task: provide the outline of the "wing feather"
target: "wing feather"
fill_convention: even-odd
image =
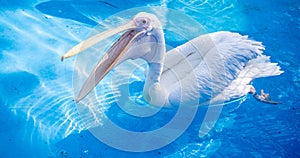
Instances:
[[[222,31],[200,36],[176,48],[169,51],[166,56],[164,69],[161,78],[161,83],[169,94],[169,100],[184,101],[193,100],[193,98],[200,98],[200,102],[204,102],[211,99],[222,92],[225,88],[229,86],[232,81],[236,79],[239,74],[250,60],[262,55],[264,48],[260,42],[249,40],[247,36],[243,36],[237,33],[225,32]]]

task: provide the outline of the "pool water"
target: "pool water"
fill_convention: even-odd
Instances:
[[[245,0],[201,0],[195,1],[181,0],[177,1],[165,0],[157,1],[153,0],[137,1],[96,1],[92,0],[84,1],[50,1],[28,0],[21,2],[17,1],[0,0],[0,49],[0,115],[0,157],[107,157],[113,157],[117,155],[121,157],[300,157],[300,132],[299,128],[300,112],[300,96],[297,91],[300,87],[299,45],[300,35],[300,2],[296,0],[251,1]],[[95,120],[88,116],[84,117],[78,113],[77,106],[73,100],[73,74],[77,59],[73,58],[61,62],[60,57],[70,48],[88,36],[96,27],[102,31],[115,25],[115,21],[104,22],[110,16],[127,9],[146,6],[150,7],[154,6],[177,11],[187,15],[201,24],[208,33],[223,30],[238,32],[258,41],[262,41],[266,47],[265,54],[271,56],[271,60],[279,64],[284,72],[281,76],[257,79],[252,84],[259,89],[264,88],[275,100],[279,100],[284,103],[277,105],[271,105],[260,103],[250,96],[245,100],[226,105],[213,129],[204,137],[199,137],[200,120],[205,116],[205,108],[197,112],[195,119],[183,135],[170,144],[162,148],[146,152],[128,152],[115,149],[96,139],[86,128],[104,123],[100,120]],[[164,124],[173,117],[174,111],[170,110],[162,111],[160,117],[153,117],[143,122],[121,112],[108,88],[103,88],[100,94],[106,95],[106,106],[96,108],[98,119],[105,115],[119,125],[131,130],[141,131]],[[143,67],[139,67],[141,71],[135,72],[135,82],[131,82],[131,95],[138,100],[143,87]],[[165,31],[166,42],[173,47],[186,42],[170,32]]]

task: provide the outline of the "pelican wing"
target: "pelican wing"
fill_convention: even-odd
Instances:
[[[218,32],[200,36],[168,52],[165,59],[165,64],[161,79],[162,84],[169,94],[169,100],[175,102],[182,101],[187,102],[195,98],[199,98],[200,102],[204,102],[209,100],[221,93],[227,87],[237,78],[239,74],[245,67],[249,61],[259,56],[261,56],[264,49],[263,45],[259,42],[249,40],[247,36],[242,36],[238,33],[224,32]],[[255,75],[250,77],[255,78]]]

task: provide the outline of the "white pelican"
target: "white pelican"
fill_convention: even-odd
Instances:
[[[148,68],[146,72],[146,78],[143,91],[145,100],[151,105],[160,106],[167,106],[180,103],[188,103],[192,100],[198,99],[200,104],[209,102],[225,101],[243,96],[248,93],[252,93],[259,100],[264,102],[277,104],[273,102],[264,94],[258,95],[254,87],[249,83],[256,78],[279,75],[283,72],[276,63],[271,63],[269,57],[262,54],[264,49],[263,45],[259,42],[248,39],[248,37],[235,33],[222,31],[199,36],[184,44],[167,52],[166,51],[165,41],[162,26],[158,18],[154,15],[149,13],[142,12],[135,15],[133,19],[124,25],[114,29],[103,32],[83,41],[71,49],[64,55],[62,56],[62,60],[77,54],[99,42],[113,35],[121,32],[125,32],[110,48],[98,63],[85,82],[78,95],[75,99],[77,103],[87,96],[90,92],[105,76],[110,70],[126,60],[140,58],[145,60],[148,64]]]

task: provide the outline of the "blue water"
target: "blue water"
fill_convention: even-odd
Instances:
[[[297,92],[300,87],[300,58],[298,54],[300,41],[300,2],[296,0],[275,0],[271,1],[245,0],[207,0],[191,1],[187,0],[173,1],[169,0],[161,1],[150,0],[142,1],[67,1],[47,1],[29,0],[20,2],[16,0],[0,0],[0,105],[0,157],[102,157],[113,157],[117,154],[121,157],[300,157],[300,96]],[[84,121],[78,113],[73,98],[72,77],[75,58],[61,62],[60,57],[70,48],[87,37],[96,25],[100,22],[99,30],[108,27],[102,21],[112,15],[130,8],[145,6],[158,6],[176,10],[191,17],[203,26],[208,33],[222,30],[233,31],[248,35],[252,39],[262,41],[266,48],[265,54],[271,56],[271,60],[278,63],[285,72],[279,76],[254,80],[253,85],[259,89],[263,88],[270,93],[274,100],[280,100],[284,104],[276,105],[269,105],[257,102],[253,97],[249,96],[242,104],[235,103],[224,106],[221,116],[212,130],[204,137],[199,137],[200,120],[204,117],[205,109],[199,110],[195,119],[183,135],[170,144],[160,149],[147,152],[127,152],[115,149],[98,141],[86,128],[100,122],[89,118]],[[152,117],[144,122],[124,114],[115,104],[114,95],[109,93],[105,96],[110,104],[103,107],[98,107],[97,119],[105,114],[117,124],[125,128],[140,131],[162,126],[173,117],[174,111],[162,111],[158,117]],[[136,82],[132,82],[131,94],[138,96],[142,89],[143,83],[143,75],[139,70],[136,74]],[[170,32],[166,32],[166,42],[170,45],[175,46],[184,42]],[[106,94],[106,90],[101,93]]]

